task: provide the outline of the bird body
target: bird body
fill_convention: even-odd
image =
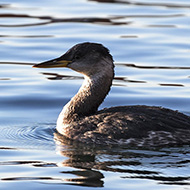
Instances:
[[[58,123],[57,128],[58,132],[71,139],[91,144],[102,144],[106,145],[111,144],[126,144],[132,146],[151,146],[176,145],[180,145],[190,143],[190,118],[182,113],[161,107],[138,105],[136,106],[123,106],[108,108],[99,111],[92,115],[84,116],[79,119],[73,120],[69,125],[63,125],[62,123]]]
[[[74,46],[59,58],[36,65],[34,67],[44,68],[59,67],[67,67],[83,74],[85,79],[77,94],[65,105],[57,120],[57,131],[66,137],[73,140],[91,144],[102,144],[106,145],[111,144],[125,144],[135,146],[154,146],[190,144],[190,117],[176,111],[164,108],[151,106],[123,106],[108,108],[98,111],[98,108],[110,90],[114,76],[114,68],[113,59],[109,52],[110,51],[101,44],[93,43],[82,43]]]

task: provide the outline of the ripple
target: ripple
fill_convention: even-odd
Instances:
[[[140,176],[136,177],[128,177],[130,178],[134,178],[145,179],[149,179],[153,180],[160,181],[159,183],[163,184],[172,185],[190,185],[190,183],[188,182],[190,178],[190,177],[177,177],[161,176]],[[126,177],[121,177],[124,178]]]
[[[9,78],[0,78],[0,80],[4,80],[2,81],[7,80],[12,80]]]
[[[118,25],[129,24],[132,22],[118,22],[118,17],[113,17],[113,16],[109,18],[110,17],[89,17],[71,18],[55,18],[51,16],[33,16],[25,14],[0,14],[0,18],[7,19],[7,18],[14,19],[14,22],[16,18],[18,20],[16,21],[23,22],[19,20],[23,18],[25,22],[26,21],[25,19],[29,19],[27,23],[15,24],[15,21],[14,24],[0,24],[0,27],[21,27],[36,26],[49,24],[56,23],[84,23],[99,24]],[[37,22],[34,22],[33,19],[38,21]]]
[[[177,87],[184,87],[184,85],[182,84],[158,84],[161,86],[171,86],[174,87],[172,86]]]
[[[0,62],[0,64],[3,64],[8,65],[6,64],[15,65],[31,65],[31,66],[35,64],[35,63],[21,62]]]
[[[53,35],[0,35],[0,38],[46,38],[55,37]]]
[[[171,70],[169,69],[174,70],[172,69],[179,70],[190,70],[190,67],[186,67],[176,66],[177,67],[173,66],[174,67],[170,66],[152,66],[154,65],[150,66],[142,65],[138,65],[131,63],[116,63],[116,65],[120,66],[124,66],[133,68],[142,69],[167,69]]]
[[[34,147],[39,147],[43,148],[48,146],[49,147],[54,147],[53,134],[55,131],[55,129],[54,124],[44,124],[42,123],[35,126],[19,126],[13,127],[15,126],[9,127],[5,127],[1,129],[1,135],[0,133],[1,141],[4,142],[5,140],[6,144],[10,144],[14,143],[15,146],[22,146],[23,148]]]
[[[136,1],[130,1],[114,0],[88,0],[91,1],[95,1],[101,3],[115,3],[119,4],[130,5],[135,6],[133,5],[140,6],[152,6],[150,7],[154,6],[159,7],[157,6],[161,7],[174,8],[190,8],[190,5],[188,4],[183,4],[167,3],[151,3]]]
[[[75,76],[71,75],[62,75],[55,73],[42,72],[41,74],[49,76],[47,78],[47,79],[52,80],[74,80],[83,79],[84,77]]]
[[[0,4],[0,9],[9,8],[10,8],[10,5],[8,4]]]

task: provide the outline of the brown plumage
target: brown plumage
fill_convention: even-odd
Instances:
[[[156,146],[173,145],[190,144],[190,117],[176,111],[159,107],[143,106],[123,106],[104,109],[100,111],[97,111],[99,106],[109,92],[114,76],[114,68],[113,59],[109,52],[110,51],[101,44],[93,43],[82,43],[74,46],[59,58],[36,65],[34,67],[46,68],[57,67],[67,67],[83,74],[85,78],[83,84],[76,95],[65,105],[57,121],[57,131],[66,137],[73,140],[93,144],[124,144],[136,146]]]

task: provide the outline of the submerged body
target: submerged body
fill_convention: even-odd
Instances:
[[[114,66],[112,57],[107,48],[106,48],[100,44],[92,43],[83,43],[74,46],[62,56],[56,59],[35,65],[34,67],[46,68],[57,67],[67,67],[83,74],[85,78],[83,84],[76,95],[65,105],[57,120],[57,131],[64,136],[74,140],[86,143],[101,144],[126,144],[136,146],[156,146],[190,144],[190,117],[178,112],[159,107],[141,106],[123,106],[110,108],[97,111],[99,106],[103,101],[110,89],[114,75]]]

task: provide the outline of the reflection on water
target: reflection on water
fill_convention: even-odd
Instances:
[[[15,65],[29,65],[33,66],[35,64],[33,63],[19,62],[0,62],[0,66],[2,64],[8,65],[6,64]]]
[[[181,4],[167,3],[168,2],[164,3],[160,3],[154,2],[150,3],[138,1],[128,1],[124,0],[126,1],[116,0],[88,0],[91,1],[95,1],[101,3],[116,3],[130,5],[145,6],[154,6],[158,7],[158,6],[170,8],[190,8],[190,7],[187,3],[186,5]]]
[[[43,75],[48,76],[47,79],[52,80],[72,80],[83,79],[83,77],[75,76],[62,75],[55,73],[46,73],[48,72],[44,73],[46,72],[42,73]]]
[[[94,24],[92,23],[99,24],[104,24],[117,25],[128,24],[131,22],[116,22],[115,20],[119,19],[118,18],[118,17],[106,18],[93,18],[95,17],[89,18],[55,18],[48,16],[36,16],[12,14],[0,14],[0,18],[28,18],[42,20],[47,20],[43,22],[38,21],[40,22],[36,23],[24,24],[0,24],[0,27],[23,27],[34,26],[50,24],[59,23],[73,23],[71,22],[80,23],[89,23]],[[46,37],[52,37],[50,36],[45,36]],[[41,37],[45,37],[43,36],[41,36]]]
[[[176,109],[189,115],[190,99],[190,76],[189,19],[190,2],[186,0],[179,1],[173,0],[159,1],[155,0],[147,1],[140,0],[134,1],[128,0],[94,0],[78,1],[74,0],[66,1],[44,1],[5,0],[0,3],[0,55],[0,132],[0,188],[4,190],[11,189],[14,185],[14,189],[20,189],[21,185],[25,189],[80,189],[86,186],[90,189],[123,189],[172,189],[189,189],[190,185],[189,159],[190,151],[189,146],[157,149],[140,149],[125,147],[93,147],[75,143],[58,135],[55,130],[56,120],[62,108],[77,91],[82,83],[83,76],[66,69],[32,69],[33,64],[59,56],[76,43],[90,41],[102,43],[110,49],[115,61],[115,77],[112,90],[100,108],[122,105],[130,105],[134,104],[153,105]]]
[[[84,146],[84,144],[76,143],[61,136],[57,133],[51,131],[50,137],[53,138],[56,143],[56,156],[49,152],[45,153],[41,146],[39,147],[45,156],[51,155],[51,159],[48,158],[43,160],[39,159],[40,154],[34,152],[34,157],[27,151],[21,149],[15,148],[0,147],[0,152],[5,154],[0,162],[1,171],[13,165],[15,169],[20,167],[20,171],[13,172],[11,168],[1,178],[1,182],[37,181],[42,182],[47,185],[49,184],[53,184],[62,185],[60,184],[94,187],[104,187],[108,180],[110,184],[109,183],[108,188],[116,184],[114,183],[123,183],[130,184],[130,179],[135,179],[139,184],[143,184],[143,180],[150,180],[154,182],[150,187],[154,187],[155,184],[170,185],[178,185],[182,187],[190,184],[190,174],[188,171],[187,173],[190,160],[189,156],[190,152],[189,146],[172,148],[151,149],[135,149],[119,146],[121,147],[109,146],[111,147]],[[31,136],[21,138],[27,138],[33,141],[36,139],[35,144],[40,145],[40,141],[45,141],[31,128],[27,133]],[[12,155],[20,153],[25,156],[25,160],[16,160],[8,158]],[[33,176],[29,174],[26,176],[22,171],[23,169],[35,172]],[[48,128],[41,125],[42,129],[36,126],[35,131],[44,130],[44,134]],[[110,183],[109,178],[105,177],[109,174],[113,175]],[[49,140],[49,147],[53,146]],[[47,172],[39,172],[43,169]],[[56,159],[59,155],[59,161]],[[121,186],[121,190],[125,187]]]
[[[87,23],[94,24],[113,25],[125,25],[136,24],[132,21],[123,21],[124,19],[135,18],[169,18],[182,17],[186,16],[185,14],[181,14],[163,15],[131,15],[113,16],[113,15],[108,18],[95,17],[75,18],[54,18],[50,16],[33,16],[29,15],[9,14],[0,14],[0,18],[7,18],[11,19],[12,17],[13,21],[16,18],[26,19],[31,19],[31,21],[29,20],[27,21],[29,22],[33,21],[29,24],[0,24],[0,27],[25,27],[43,25],[59,23]],[[146,25],[146,27],[172,27],[176,27],[178,26],[169,24],[171,25],[166,24],[162,25],[158,25],[148,24],[150,25]],[[54,37],[51,35],[37,35],[33,36],[28,35],[30,36],[22,36],[20,37],[31,38],[50,37]],[[134,35],[126,36],[122,35],[121,38],[136,38],[139,36]],[[19,37],[21,36],[9,35],[1,35],[0,37]],[[37,22],[33,22],[34,18],[35,20],[36,18]],[[42,22],[41,21],[41,20],[46,20]],[[185,7],[188,8],[188,7],[189,6]]]
[[[134,64],[122,63],[115,63],[118,65],[129,67],[141,69],[190,69],[190,67],[182,67],[178,66],[180,67],[175,67],[161,66],[142,66]]]

